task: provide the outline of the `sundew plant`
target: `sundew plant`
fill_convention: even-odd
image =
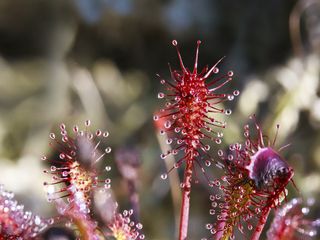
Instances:
[[[201,66],[200,39],[196,42],[194,51],[181,50],[177,40],[173,40],[172,45],[176,49],[179,68],[169,66],[169,79],[157,75],[162,86],[157,96],[160,102],[153,117],[155,134],[159,132],[159,142],[169,146],[159,157],[153,157],[157,161],[165,161],[169,158],[173,159],[170,166],[156,177],[162,184],[174,189],[172,178],[181,176],[179,187],[173,190],[181,197],[178,203],[180,212],[176,228],[176,236],[172,235],[169,239],[189,240],[193,206],[198,203],[193,201],[193,190],[200,182],[205,187],[201,194],[207,199],[207,216],[202,216],[210,222],[196,227],[206,230],[201,240],[265,239],[274,240],[317,239],[320,225],[319,216],[308,214],[315,204],[315,200],[309,197],[305,198],[295,182],[296,170],[287,159],[285,152],[291,144],[278,144],[278,137],[282,125],[273,126],[273,135],[267,135],[256,114],[249,115],[240,138],[228,145],[224,143],[224,135],[228,135],[228,123],[233,116],[229,106],[242,94],[231,86],[237,86],[237,74],[230,70],[226,71],[222,70],[226,58],[222,57],[210,65]],[[38,158],[43,166],[43,174],[47,176],[43,186],[48,203],[54,206],[56,210],[51,216],[41,216],[31,212],[16,200],[13,193],[0,186],[0,239],[52,239],[75,239],[92,240],[113,239],[120,240],[157,239],[145,232],[143,208],[139,186],[141,165],[139,150],[127,147],[121,144],[114,155],[109,142],[112,136],[109,132],[98,128],[94,130],[95,123],[88,120],[78,125],[70,126],[62,123],[49,134],[49,151]],[[120,184],[127,185],[127,206],[123,207],[115,193]],[[194,54],[194,62],[190,69],[184,62],[182,54]],[[115,171],[120,173],[124,183],[111,181]],[[155,217],[151,223],[156,225],[162,220]],[[162,203],[158,202],[157,207],[161,208]]]
[[[0,240],[320,240],[320,0],[266,1],[174,0],[0,0]]]

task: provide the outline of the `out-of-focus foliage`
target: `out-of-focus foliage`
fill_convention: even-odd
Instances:
[[[247,120],[248,115],[255,113],[271,135],[275,132],[276,123],[280,123],[278,146],[292,143],[284,152],[291,166],[295,168],[295,181],[303,196],[312,196],[319,202],[320,176],[320,94],[319,87],[320,65],[320,2],[315,0],[287,1],[236,1],[134,0],[31,0],[27,1],[11,0],[1,0],[0,8],[0,181],[9,190],[15,192],[23,203],[35,213],[49,216],[55,213],[46,202],[42,184],[46,177],[42,172],[44,163],[39,160],[43,152],[49,151],[47,140],[48,133],[61,122],[71,125],[81,123],[90,118],[95,128],[107,129],[110,133],[109,141],[113,149],[133,148],[140,150],[141,164],[137,186],[140,196],[141,221],[144,225],[145,235],[152,239],[172,239],[175,233],[174,206],[169,187],[169,182],[161,180],[160,176],[165,170],[165,165],[159,156],[161,152],[152,120],[153,112],[160,107],[156,95],[160,88],[155,72],[169,79],[168,62],[177,66],[175,51],[170,45],[172,39],[179,40],[186,64],[191,67],[197,38],[202,39],[200,69],[207,63],[214,63],[222,56],[227,56],[221,68],[234,70],[235,76],[230,89],[239,89],[241,94],[237,101],[227,104],[233,109],[222,145],[213,147],[213,151],[240,140],[242,126]],[[205,185],[199,184],[193,189],[190,225],[190,239],[198,239],[207,235],[204,225],[209,219],[209,191]],[[108,161],[113,166],[112,179],[115,194],[125,207],[129,205],[127,184],[117,169],[113,155]],[[300,194],[292,188],[289,197]],[[215,169],[208,174],[217,174]]]

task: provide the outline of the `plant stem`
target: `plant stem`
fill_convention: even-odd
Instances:
[[[257,225],[253,234],[251,238],[251,240],[259,240],[261,234],[267,219],[269,214],[271,210],[271,207],[268,207],[261,216]]]
[[[182,202],[180,216],[179,238],[179,240],[186,240],[187,238],[188,227],[189,217],[190,202],[191,186],[192,179],[193,161],[192,159],[188,159],[187,162],[184,175],[184,184],[182,196]]]

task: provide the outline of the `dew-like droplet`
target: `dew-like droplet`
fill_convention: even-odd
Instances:
[[[209,212],[210,215],[214,215],[215,213],[215,209],[210,209]]]
[[[106,130],[103,134],[103,138],[104,136],[105,138],[109,136],[109,132],[107,131]]]
[[[141,223],[137,223],[136,225],[137,229],[141,229],[140,230],[144,227],[143,226]]]
[[[171,122],[170,121],[166,121],[164,125],[165,128],[170,128],[171,126]]]
[[[112,149],[110,148],[112,147],[107,147],[105,150],[106,153],[110,153]]]
[[[177,40],[173,40],[172,43],[173,46],[177,46],[178,44]]]
[[[49,220],[48,218],[48,222],[51,226],[54,222],[54,218],[50,218]]]
[[[159,120],[159,116],[158,115],[154,115],[153,118],[154,121],[158,121]]]
[[[228,95],[228,97],[227,97],[229,101],[230,101],[234,100],[234,96],[232,95]]]
[[[66,127],[64,123],[62,123],[61,125],[60,123],[60,128],[62,131],[65,130]]]
[[[231,115],[232,114],[232,110],[230,109],[226,109],[225,112],[226,115]]]
[[[164,98],[165,94],[161,92],[158,93],[158,98],[160,99]]]
[[[51,166],[50,169],[52,171],[56,171],[56,167],[55,166]]]
[[[97,129],[96,132],[96,136],[101,136],[102,132],[101,130]]]
[[[162,153],[161,155],[160,153],[160,157],[161,159],[165,159],[166,158],[166,154]]]
[[[79,130],[79,128],[76,124],[73,128],[73,130],[76,134]]]
[[[167,179],[168,175],[165,173],[163,174],[161,174],[161,178],[164,180]]]
[[[213,225],[209,223],[207,224],[206,225],[206,229],[209,230],[213,227]]]
[[[88,126],[86,127],[90,126],[91,122],[90,120],[86,120],[85,122],[85,126]]]
[[[310,209],[306,207],[303,207],[301,210],[302,213],[306,215],[307,214],[309,213]]]
[[[240,91],[238,90],[234,90],[233,93],[234,96],[238,96],[240,93]]]
[[[210,230],[211,234],[213,234],[213,235],[217,233],[217,230],[213,228]]]
[[[55,134],[54,133],[50,133],[49,136],[51,139],[55,139]]]
[[[221,179],[222,181],[226,182],[228,178],[226,177],[228,176],[222,176]]]
[[[106,171],[110,171],[111,170],[111,166],[106,166],[105,169]]]
[[[231,77],[234,75],[233,71],[228,71],[228,76]]]

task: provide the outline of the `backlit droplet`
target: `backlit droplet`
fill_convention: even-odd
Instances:
[[[173,46],[177,46],[178,43],[177,40],[173,40],[172,43]]]
[[[106,171],[110,171],[111,170],[111,166],[107,166],[105,167]]]
[[[50,169],[52,171],[56,171],[56,167],[55,166],[51,166]]]
[[[85,126],[88,126],[86,127],[90,126],[91,122],[90,120],[86,120],[85,122]]]
[[[206,160],[205,163],[205,164],[207,167],[211,166],[211,161],[210,160]]]
[[[240,91],[238,90],[234,90],[233,93],[234,96],[238,96],[240,93]]]
[[[171,126],[171,122],[170,121],[166,121],[164,125],[166,129],[167,128],[170,128]]]
[[[110,153],[112,149],[110,148],[112,147],[107,147],[105,150],[106,153]]]
[[[73,128],[73,130],[76,134],[79,130],[79,128],[76,124]]]
[[[158,98],[160,99],[164,98],[165,94],[161,92],[158,93]]]
[[[50,133],[49,137],[52,139],[55,139],[55,134],[54,133]]]
[[[100,136],[102,133],[102,131],[98,129],[96,132],[96,136]]]
[[[213,225],[208,223],[207,225],[206,223],[206,229],[210,230],[213,226]]]
[[[104,136],[105,138],[109,136],[109,132],[107,131],[106,130],[103,134],[103,138]]]
[[[217,233],[217,232],[213,227],[210,231],[212,235],[213,233],[213,235]]]
[[[161,174],[161,178],[164,180],[167,179],[167,174],[165,173],[163,174]]]
[[[230,101],[234,100],[234,96],[232,95],[228,95],[228,100]]]
[[[232,111],[231,109],[226,109],[225,112],[226,115],[231,115]]]

